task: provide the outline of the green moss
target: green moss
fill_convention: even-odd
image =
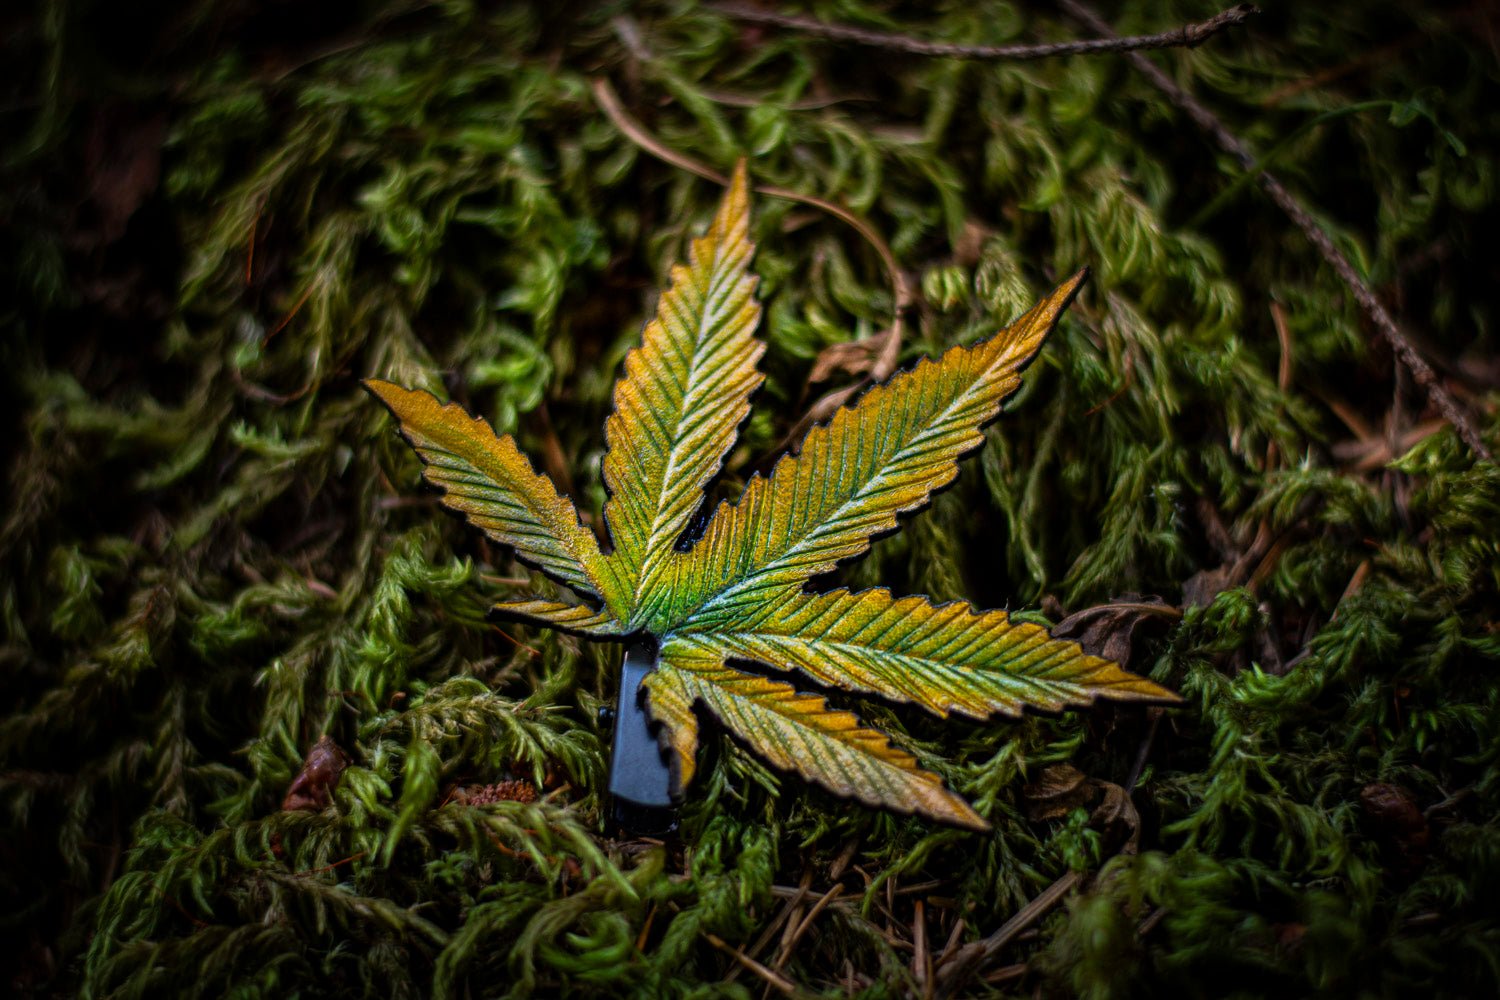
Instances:
[[[324,21],[191,4],[150,6],[125,30],[102,4],[75,2],[25,14],[12,40],[4,153],[6,430],[15,444],[0,542],[0,671],[8,698],[0,734],[0,910],[21,989],[108,995],[751,995],[764,987],[713,939],[809,990],[879,996],[917,989],[917,910],[932,957],[989,934],[1067,870],[1090,872],[1085,888],[995,960],[1029,968],[982,991],[1112,994],[1495,992],[1500,985],[1500,683],[1500,470],[1473,461],[1450,429],[1380,452],[1431,417],[1311,246],[1176,112],[1116,57],[994,65],[888,54],[736,23],[686,5],[553,9],[368,4]],[[920,291],[902,361],[990,331],[1080,264],[1095,277],[954,489],[842,577],[1060,615],[1127,594],[1158,595],[1184,613],[1139,628],[1131,664],[1189,697],[1155,725],[1135,710],[942,724],[872,702],[861,713],[935,766],[995,824],[984,838],[853,807],[770,772],[710,730],[702,779],[667,846],[614,838],[600,817],[608,735],[599,725],[619,652],[483,619],[493,599],[551,587],[421,500],[414,460],[356,385],[367,374],[441,390],[514,432],[591,512],[600,508],[598,433],[614,377],[670,264],[713,209],[715,188],[640,151],[594,105],[588,83],[603,74],[662,142],[722,169],[746,154],[755,178],[844,203],[884,233]],[[1153,55],[1262,152],[1351,254],[1497,442],[1494,392],[1497,69],[1469,14],[1392,5],[1275,10],[1197,49]],[[878,259],[848,226],[804,207],[760,198],[754,227],[767,321],[766,389],[722,490],[732,494],[814,397],[803,381],[817,350],[885,327],[893,300]],[[1077,26],[1023,10],[875,8],[852,2],[816,8],[826,18],[984,43],[1076,36]],[[1030,820],[1025,785],[1056,762],[1123,786],[1153,730],[1135,798],[1141,852],[1132,855],[1081,807],[1055,820]],[[328,809],[278,809],[308,749],[325,733],[353,758]],[[1124,31],[1154,31],[1210,12],[1137,3],[1110,16]],[[540,801],[467,805],[453,789],[512,778],[534,782]],[[1362,801],[1377,782],[1404,790],[1427,838]],[[100,121],[141,133],[161,115],[160,178]],[[793,943],[789,931],[829,889],[838,864],[841,890]],[[100,212],[133,197],[128,226],[106,234]]]

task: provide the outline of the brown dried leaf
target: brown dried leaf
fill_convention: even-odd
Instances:
[[[1023,787],[1023,795],[1027,802],[1026,809],[1027,818],[1033,822],[1044,822],[1064,818],[1072,809],[1088,805],[1094,797],[1095,790],[1086,775],[1070,764],[1059,764],[1044,769],[1037,780]]]
[[[1120,785],[1094,779],[1093,784],[1102,794],[1090,817],[1090,825],[1102,832],[1107,842],[1113,844],[1120,844],[1119,853],[1135,854],[1138,848],[1140,825],[1139,814],[1130,797]]]
[[[288,788],[281,807],[283,811],[319,811],[329,805],[342,773],[349,764],[348,755],[326,734],[320,737],[309,752],[303,766]]]
[[[1077,807],[1090,809],[1089,825],[1105,834],[1106,839],[1112,844],[1123,843],[1122,852],[1134,853],[1140,825],[1139,815],[1129,796],[1120,785],[1099,779],[1091,778],[1070,764],[1047,766],[1036,780],[1022,788],[1027,818],[1032,822],[1048,822],[1062,819]]]
[[[1161,618],[1181,618],[1181,611],[1154,596],[1143,599],[1085,609],[1066,618],[1051,631],[1054,638],[1072,638],[1086,651],[1101,658],[1114,661],[1124,667],[1130,660],[1134,634],[1142,623]]]

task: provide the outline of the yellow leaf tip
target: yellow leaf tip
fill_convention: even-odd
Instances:
[[[361,379],[361,386],[394,417],[399,419],[398,404],[409,391],[398,385],[385,380],[374,378]]]
[[[939,818],[959,828],[978,833],[989,833],[992,829],[992,825],[975,811],[965,800],[955,794],[949,793],[955,801],[955,807],[952,813]]]
[[[1075,294],[1088,280],[1091,276],[1091,269],[1085,265],[1072,275],[1068,280],[1064,282],[1061,288],[1067,289],[1070,294]]]
[[[1180,694],[1150,681],[1152,689],[1147,696],[1165,706],[1175,707],[1187,704],[1187,699]]]
[[[1187,700],[1179,694],[1141,675],[1131,673],[1118,665],[1113,664],[1133,682],[1125,694],[1104,695],[1115,700],[1127,700],[1168,707],[1176,707],[1186,704]]]
[[[1091,269],[1085,265],[1059,285],[1054,291],[1043,300],[1048,318],[1048,326],[1055,324],[1056,320],[1072,303],[1091,276]]]
[[[394,410],[398,402],[422,391],[409,389],[387,380],[376,378],[367,378],[360,381],[362,387],[387,407]]]
[[[748,216],[749,208],[749,184],[746,160],[742,158],[737,161],[730,178],[729,184],[715,219],[716,228],[727,231],[731,222]]]
[[[1039,300],[1026,313],[996,335],[996,341],[1004,346],[1003,363],[1014,368],[1017,372],[1024,370],[1038,355],[1043,344],[1055,329],[1063,312],[1069,307],[1090,275],[1090,270],[1085,266]]]

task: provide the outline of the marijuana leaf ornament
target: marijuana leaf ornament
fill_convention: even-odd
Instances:
[[[604,552],[575,509],[506,437],[455,405],[376,379],[364,383],[392,412],[446,506],[587,602],[532,599],[500,603],[496,612],[600,638],[634,640],[623,667],[611,791],[630,802],[656,807],[678,798],[694,776],[701,707],[772,765],[870,805],[985,830],[986,821],[911,756],[819,695],[743,669],[748,663],[799,672],[822,686],[917,704],[940,717],[953,712],[976,719],[1085,705],[1096,699],[1177,701],[1168,690],[1003,613],[875,591],[807,593],[807,581],[868,550],[872,537],[896,527],[898,515],[921,507],[957,474],[957,459],[973,449],[1085,278],[1081,271],[995,336],[899,373],[808,433],[798,454],[783,457],[767,477],[753,477],[737,503],[720,505],[697,540],[684,540],[708,482],[719,472],[762,377],[755,366],[765,346],[753,336],[760,314],[750,262],[748,187],[742,162],[707,234],[692,242],[688,264],[676,266],[640,345],[628,354],[606,427],[604,519],[613,550]],[[647,713],[659,730],[660,748],[647,727]],[[647,760],[644,767],[623,766],[626,756]]]

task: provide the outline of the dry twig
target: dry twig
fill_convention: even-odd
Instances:
[[[776,918],[768,924],[747,952],[748,956],[754,958],[768,945],[771,939],[784,925],[789,927],[799,914],[801,905],[808,894],[812,878],[812,871],[805,871],[796,893],[782,908]],[[738,966],[726,975],[725,982],[733,981],[744,967]]]
[[[704,937],[713,946],[729,955],[742,966],[762,979],[769,985],[790,996],[796,996],[802,994],[796,984],[781,974],[768,968],[712,933],[705,933]]]
[[[779,970],[784,968],[797,944],[806,933],[818,915],[841,894],[842,886],[836,884],[817,900],[783,945],[775,962],[775,968]]]
[[[993,46],[929,41],[903,35],[826,22],[799,16],[782,14],[745,3],[725,2],[710,4],[710,9],[734,19],[785,28],[834,40],[928,56],[992,60],[1023,61],[1067,55],[1111,53],[1170,47],[1196,47],[1220,31],[1238,24],[1260,11],[1251,4],[1241,4],[1223,11],[1210,19],[1151,35],[1070,41],[1066,42]]]
[[[1061,877],[1024,907],[989,937],[961,948],[937,972],[937,985],[936,996],[940,998],[951,996],[972,975],[989,962],[1024,930],[1051,910],[1082,881],[1083,876],[1076,872],[1069,872]]]
[[[927,941],[925,907],[922,900],[917,900],[914,904],[913,931],[914,952],[910,966],[914,978],[921,989],[921,996],[927,998],[932,996],[933,983],[932,968],[932,957]]]

